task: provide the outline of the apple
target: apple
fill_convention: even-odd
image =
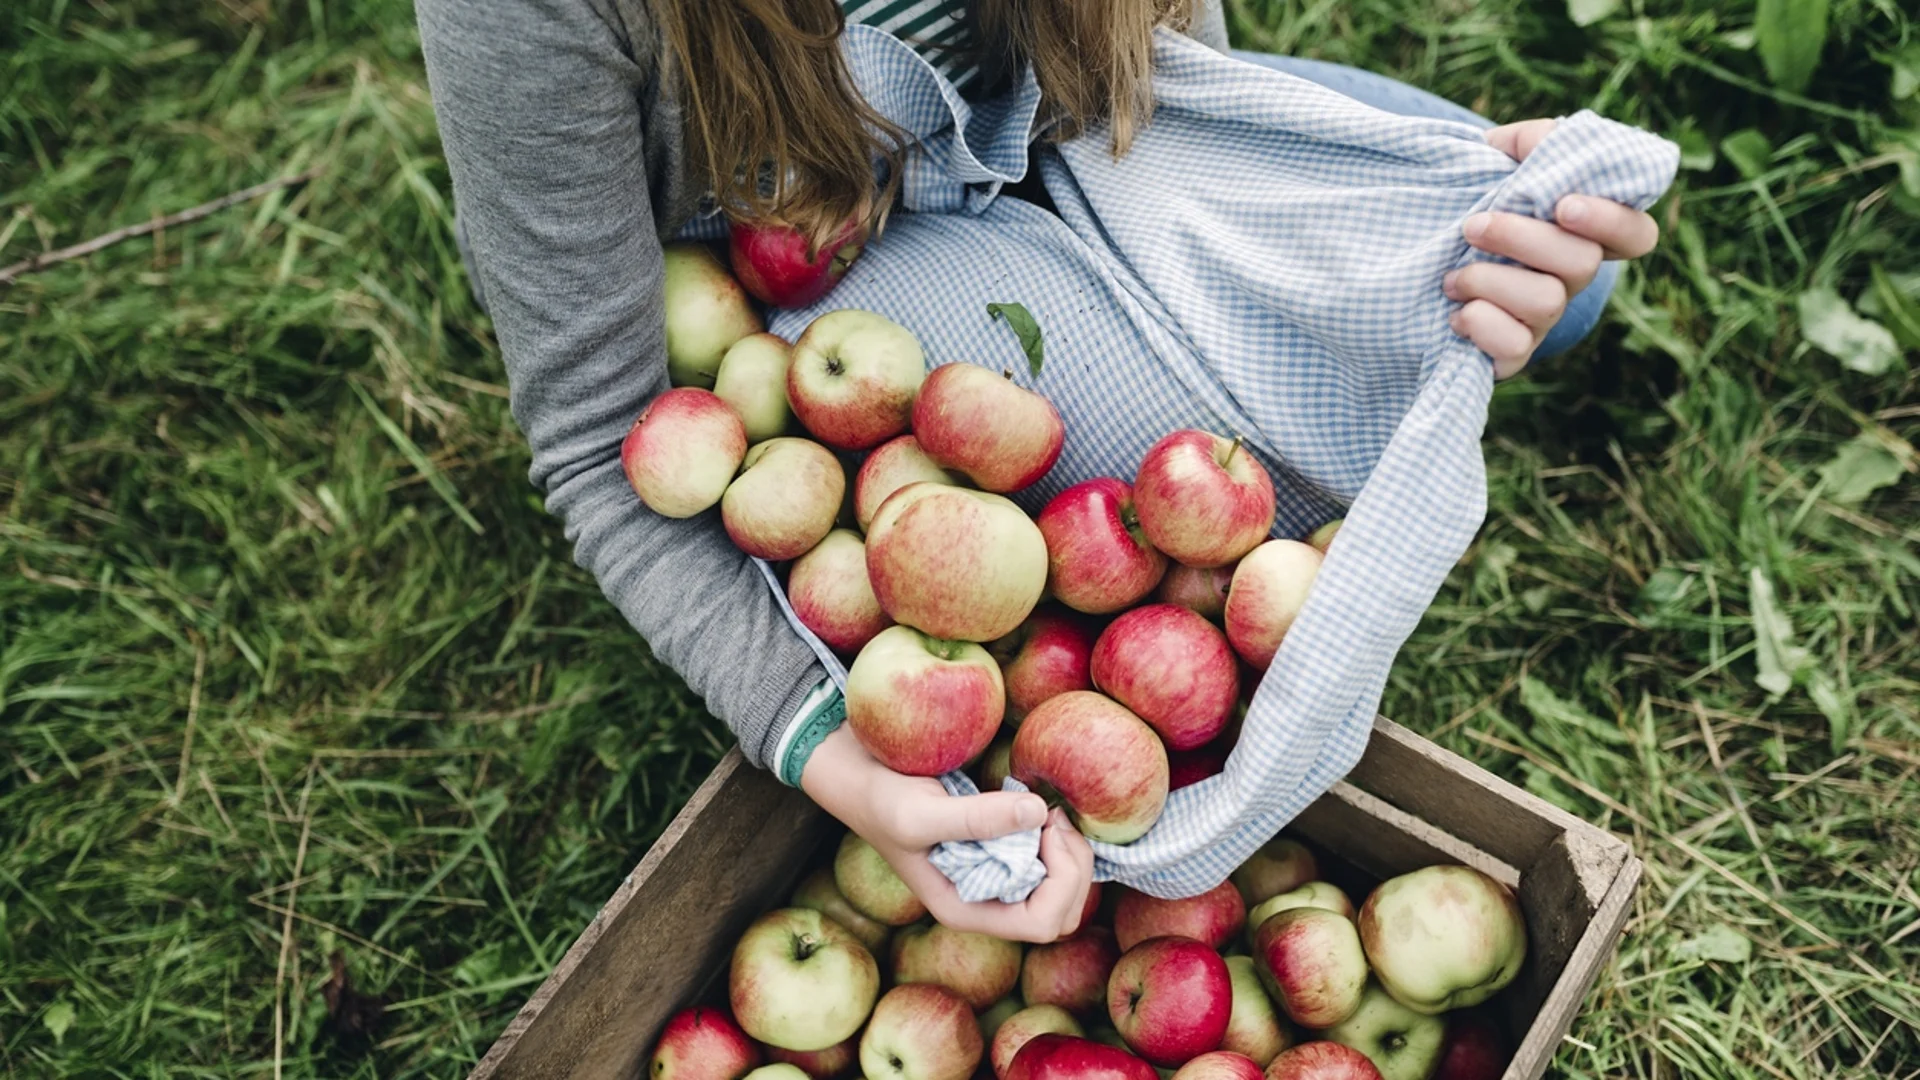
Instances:
[[[831,648],[843,654],[855,654],[891,623],[873,593],[866,568],[865,542],[857,531],[837,528],[793,562],[788,576],[787,597],[799,621]]]
[[[621,456],[622,467],[635,493],[648,508],[663,517],[679,519],[694,516],[718,504],[747,452],[746,435],[738,414],[726,402],[705,389],[675,388],[658,395],[638,417],[622,441]]]
[[[739,475],[727,489],[721,501],[722,523],[735,545],[748,554],[774,562],[794,559],[812,549],[832,530],[845,492],[845,474],[837,458],[822,445],[799,437],[777,437],[755,445],[745,453]]]
[[[1331,521],[1318,528],[1307,538],[1306,543],[1324,556],[1344,522],[1344,518]]]
[[[1357,916],[1354,906],[1343,890],[1332,884],[1324,881],[1311,881],[1296,889],[1271,897],[1250,909],[1246,923],[1249,940],[1265,920],[1280,912],[1302,907],[1313,907],[1333,912],[1351,920]]]
[[[1235,706],[1239,689],[1239,664],[1225,636],[1202,616],[1182,606],[1156,603],[1127,611],[1112,622],[1097,639],[1089,667],[1095,686],[1149,723],[1170,750],[1190,750],[1210,742],[1222,731]]]
[[[1277,652],[1286,633],[1305,604],[1323,556],[1310,546],[1293,540],[1271,540],[1248,553],[1236,567],[1225,609],[1225,631],[1236,652],[1251,666],[1264,672]]]
[[[1011,633],[993,642],[989,648],[1001,665],[1007,689],[1009,722],[1016,726],[1027,713],[1047,699],[1069,691],[1094,689],[1090,669],[1095,637],[1081,620],[1056,609],[1040,608]]]
[[[809,1080],[808,1074],[798,1066],[790,1063],[777,1062],[759,1067],[746,1074],[745,1080]]]
[[[1000,493],[1017,492],[1042,478],[1058,459],[1064,443],[1064,426],[1057,410],[1045,397],[1014,384],[1010,376],[971,363],[946,363],[928,374],[913,407],[912,428],[923,450],[942,466],[962,472],[983,490]]]
[[[1196,568],[1173,562],[1168,567],[1153,595],[1158,602],[1183,606],[1212,621],[1219,622],[1223,617],[1226,598],[1231,580],[1234,564],[1208,568]]]
[[[1285,910],[1265,920],[1254,933],[1253,955],[1263,984],[1290,1019],[1305,1027],[1327,1028],[1349,1017],[1359,1006],[1368,975],[1367,962],[1353,922],[1336,913],[1312,906]]]
[[[943,468],[924,452],[914,434],[904,434],[887,441],[870,451],[856,473],[853,486],[854,492],[855,517],[860,528],[866,531],[879,507],[893,492],[910,483],[919,482],[964,486],[965,478],[957,473]]]
[[[874,515],[867,536],[868,570],[875,593],[890,618],[939,638],[979,642],[993,641],[1013,631],[1033,610],[1046,586],[1047,546],[1037,527],[1015,504],[1000,495],[918,481],[893,492]]]
[[[824,1050],[854,1034],[871,1011],[879,983],[878,967],[870,953],[853,934],[819,912],[801,907],[771,911],[752,923],[733,950],[729,975],[729,996],[733,1015],[745,1033],[761,1042],[791,1050]]]
[[[733,273],[742,287],[759,301],[777,308],[797,308],[816,303],[836,286],[862,252],[869,235],[865,225],[852,218],[823,243],[816,246],[810,237],[792,226],[777,222],[734,222],[730,229],[730,260]]]
[[[1196,896],[1177,900],[1160,899],[1132,889],[1123,890],[1115,911],[1114,930],[1119,948],[1124,952],[1150,937],[1179,936],[1199,940],[1217,951],[1239,934],[1246,920],[1247,910],[1241,897],[1230,882],[1223,883]]]
[[[867,450],[907,429],[914,399],[926,375],[922,345],[909,331],[879,314],[844,308],[815,317],[795,342],[787,385],[789,404],[804,427],[821,441],[842,450]]]
[[[978,1018],[984,1045],[990,1047],[1000,1025],[1024,1007],[1018,995],[1009,995],[978,1014]]]
[[[1135,477],[1135,499],[1141,526],[1150,542],[1173,560],[1201,570],[1226,565],[1248,553],[1267,538],[1275,520],[1275,492],[1269,475],[1240,441],[1189,428],[1166,435],[1148,450]]]
[[[1455,1012],[1445,1018],[1446,1034],[1439,1062],[1430,1080],[1501,1080],[1512,1056],[1506,1039],[1489,1019],[1475,1012]]]
[[[978,761],[969,771],[979,789],[984,793],[1003,790],[1005,779],[1011,775],[1011,755],[1012,735],[1004,727],[1000,734],[996,735]]]
[[[1108,982],[1109,1016],[1129,1047],[1154,1064],[1173,1067],[1219,1047],[1229,1022],[1232,1000],[1231,980],[1222,958],[1203,942],[1181,937],[1161,937],[1148,940],[1123,953]]]
[[[1036,519],[1049,551],[1048,588],[1055,599],[1076,610],[1093,614],[1111,613],[1132,606],[1152,591],[1166,572],[1166,558],[1147,540],[1137,521],[1133,488],[1122,480],[1102,477],[1075,484],[1051,499]]]
[[[725,1013],[711,1008],[697,1007],[683,1010],[672,1017],[663,1029],[652,1056],[648,1074],[654,1080],[738,1080],[760,1064],[760,1053],[755,1044]]]
[[[1341,1044],[1327,1041],[1316,1041],[1299,1045],[1281,1054],[1270,1063],[1265,1074],[1266,1080],[1383,1080],[1379,1072],[1365,1054]]]
[[[1075,826],[1087,839],[1117,844],[1129,843],[1148,832],[1164,806],[1168,790],[1168,769],[1165,748],[1144,721],[1110,699],[1091,691],[1074,691],[1048,699],[1027,716],[1016,733],[1011,756],[1012,775],[1053,803],[1065,802]]]
[[[785,1050],[773,1047],[768,1048],[767,1056],[774,1061],[795,1066],[813,1080],[837,1080],[848,1075],[857,1063],[858,1037],[851,1037],[825,1050],[805,1052]]]
[[[1001,1027],[990,1044],[989,1057],[994,1075],[1004,1080],[1019,1049],[1036,1036],[1050,1033],[1080,1037],[1084,1035],[1083,1029],[1070,1013],[1056,1005],[1040,1004],[1030,1006],[1008,1019]]]
[[[1192,1059],[1178,1069],[1173,1075],[1173,1080],[1263,1080],[1264,1073],[1261,1065],[1244,1055],[1230,1051],[1221,1050],[1206,1053]]]
[[[968,1080],[981,1060],[984,1048],[975,1014],[958,996],[944,987],[931,984],[908,984],[894,987],[876,1003],[860,1044],[860,1062],[866,1080]]]
[[[1227,747],[1222,745],[1222,740],[1217,740],[1207,745],[1188,750],[1169,752],[1169,790],[1177,790],[1223,772],[1229,755]]]
[[[897,927],[912,923],[926,915],[926,908],[873,846],[855,833],[848,832],[842,839],[835,856],[833,871],[835,884],[842,896],[861,914],[884,925]]]
[[[1125,1041],[1115,1029],[1107,1025],[1096,1025],[1089,1031],[1088,1038],[1097,1043],[1121,1050],[1132,1056],[1132,1052]]]
[[[895,984],[931,983],[948,987],[975,1011],[982,1011],[1017,988],[1022,970],[1022,947],[1017,943],[980,933],[955,930],[938,923],[901,930],[894,943],[892,953],[892,973]]]
[[[1027,951],[1020,978],[1020,995],[1030,1005],[1055,1005],[1084,1018],[1104,1017],[1108,980],[1120,956],[1113,932],[1103,927],[1083,925],[1074,935],[1056,941],[1032,947]]]
[[[892,626],[878,633],[863,647],[849,669],[844,686],[846,721],[861,744],[886,767],[909,776],[938,776],[961,767],[985,749],[1000,729],[1006,703],[1001,671],[985,648],[971,642],[938,639],[906,626]]]
[[[664,253],[664,296],[665,340],[670,381],[674,387],[714,387],[716,373],[727,350],[740,339],[763,331],[764,326],[743,289],[708,248],[700,244],[667,244]]]
[[[1297,841],[1283,836],[1275,836],[1232,873],[1231,879],[1240,891],[1244,901],[1251,907],[1281,893],[1290,891],[1320,876],[1317,861],[1311,851]]]
[[[791,348],[785,340],[769,333],[757,333],[741,339],[729,348],[722,358],[713,383],[713,392],[734,407],[742,419],[749,443],[760,442],[786,433],[792,425],[792,414],[785,395]]]
[[[1375,972],[1387,992],[1410,1009],[1430,1015],[1480,1004],[1515,979],[1528,951],[1525,919],[1511,890],[1477,870],[1462,865],[1429,866],[1382,883],[1365,901],[1357,918],[1360,938]]]
[[[1088,1039],[1056,1034],[1043,1034],[1030,1039],[1015,1055],[1003,1080],[1160,1080],[1152,1065],[1125,1050]]]
[[[1429,1080],[1440,1058],[1446,1034],[1446,1022],[1441,1017],[1419,1013],[1397,1002],[1376,982],[1369,982],[1358,1008],[1351,1016],[1321,1033],[1325,1038],[1361,1051],[1368,1056],[1384,1080]]]
[[[867,916],[854,907],[840,892],[830,867],[821,867],[808,875],[796,889],[790,900],[790,906],[819,911],[851,932],[871,952],[878,956],[892,934],[889,926]]]
[[[1225,957],[1232,988],[1232,1001],[1228,1026],[1221,1043],[1222,1049],[1242,1054],[1263,1066],[1293,1043],[1292,1027],[1282,1019],[1261,983],[1253,959],[1246,956]]]

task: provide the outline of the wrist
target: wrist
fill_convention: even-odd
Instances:
[[[838,688],[831,679],[822,679],[802,701],[775,749],[772,762],[777,778],[790,786],[800,787],[807,765],[823,742],[843,725],[845,717],[845,701]]]

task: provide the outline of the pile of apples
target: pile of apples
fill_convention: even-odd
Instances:
[[[636,420],[621,449],[625,472],[642,502],[665,516],[689,517],[717,506],[724,531],[741,550],[786,567],[787,597],[798,619],[850,663],[845,689],[848,727],[873,756],[899,773],[932,777],[970,766],[983,788],[998,789],[1008,774],[1065,808],[1088,839],[1126,845],[1151,829],[1172,790],[1223,770],[1240,713],[1307,597],[1337,520],[1304,541],[1271,538],[1276,494],[1267,472],[1237,441],[1196,429],[1172,432],[1150,447],[1132,481],[1103,476],[1066,488],[1032,518],[1007,497],[1042,479],[1059,459],[1067,432],[1047,398],[984,366],[952,362],[928,372],[922,347],[909,330],[876,313],[842,308],[817,316],[791,345],[761,329],[743,286],[704,248],[668,250],[668,351],[675,383]]]
[[[1119,886],[1095,887],[1075,934],[1031,948],[927,921],[926,910],[870,845],[848,833],[828,866],[804,878],[786,906],[754,921],[731,953],[727,1008],[688,1008],[668,1023],[651,1059],[651,1080],[962,1080],[990,1075],[998,1080],[1489,1080],[1500,1078],[1511,1056],[1498,1029],[1477,1007],[1514,979],[1526,954],[1526,927],[1512,893],[1468,866],[1432,865],[1375,887],[1357,912],[1344,890],[1324,879],[1313,851],[1288,837],[1275,838],[1219,886],[1191,899],[1165,901]]]

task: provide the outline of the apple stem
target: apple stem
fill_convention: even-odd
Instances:
[[[1240,449],[1244,440],[1244,436],[1236,434],[1231,444],[1228,452],[1220,463],[1223,467],[1231,462],[1234,456]]]

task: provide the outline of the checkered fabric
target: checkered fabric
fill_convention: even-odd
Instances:
[[[852,70],[870,102],[921,140],[905,167],[905,208],[821,308],[777,313],[770,329],[790,339],[825,308],[864,307],[900,321],[923,340],[931,364],[970,362],[1004,369],[1054,402],[1067,424],[1066,450],[1049,476],[1016,499],[1034,513],[1064,487],[1097,475],[1131,478],[1146,449],[1164,433],[1187,426],[1240,435],[1275,479],[1279,504],[1274,536],[1299,537],[1337,515],[1347,519],[1307,603],[1258,689],[1225,772],[1172,794],[1154,829],[1131,845],[1094,844],[1097,876],[1168,898],[1212,888],[1359,760],[1394,656],[1475,534],[1486,509],[1481,439],[1493,380],[1488,358],[1449,330],[1442,275],[1477,258],[1459,230],[1474,211],[1505,210],[1547,219],[1559,196],[1579,191],[1646,208],[1670,185],[1678,160],[1672,144],[1586,112],[1565,118],[1524,163],[1515,163],[1466,123],[1390,115],[1291,75],[1237,61],[1171,32],[1157,43],[1157,116],[1117,162],[1099,130],[1035,156],[1059,217],[998,192],[1026,172],[1040,96],[1031,78],[996,101],[970,104],[913,50],[876,29],[851,26],[845,39]],[[1044,877],[1035,832],[994,842],[944,844],[933,857],[967,900],[1021,900]],[[1026,304],[1045,331],[1046,367],[1031,379],[1014,336],[985,310],[995,300]],[[973,794],[972,781],[959,773],[942,779],[951,794]],[[836,680],[845,675],[832,653],[807,634]]]

